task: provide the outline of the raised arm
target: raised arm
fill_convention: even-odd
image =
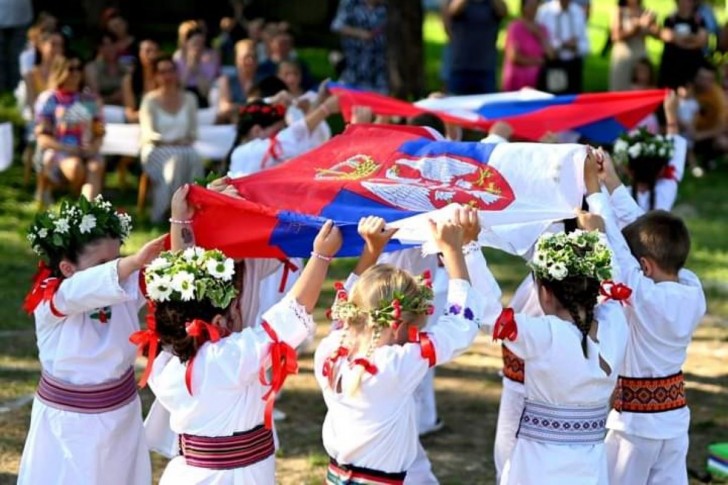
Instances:
[[[364,240],[364,246],[361,254],[353,271],[354,275],[359,276],[370,267],[376,263],[387,244],[396,231],[396,229],[386,229],[386,222],[382,217],[368,216],[360,219],[358,226],[358,233]]]

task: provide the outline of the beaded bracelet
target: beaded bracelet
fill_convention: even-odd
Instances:
[[[193,222],[190,218],[190,220],[181,220],[170,218],[169,217],[169,222],[173,224],[185,225],[189,225]]]
[[[331,262],[333,258],[328,256],[323,255],[316,252],[311,252],[311,257],[314,258],[327,262]]]

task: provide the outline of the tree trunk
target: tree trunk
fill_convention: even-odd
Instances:
[[[387,15],[387,57],[390,91],[393,96],[402,99],[421,99],[425,93],[423,30],[423,9],[421,0],[389,0]]]

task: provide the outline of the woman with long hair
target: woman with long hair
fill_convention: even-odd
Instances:
[[[97,97],[83,90],[83,64],[79,56],[71,54],[64,57],[55,58],[51,67],[49,83],[50,89],[41,93],[36,104],[36,133],[40,158],[38,189],[36,195],[37,200],[42,204],[47,202],[49,186],[67,182],[74,193],[80,193],[90,200],[94,198],[101,192],[105,166],[100,150],[105,132],[101,100]]]
[[[154,68],[154,63],[160,52],[158,43],[153,40],[147,39],[140,42],[138,57],[138,62],[131,72],[125,76],[122,87],[123,101],[125,118],[128,123],[139,123],[139,110],[141,105],[141,101],[144,95],[156,88],[156,78]]]

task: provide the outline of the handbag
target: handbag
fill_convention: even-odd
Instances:
[[[540,70],[537,89],[555,94],[566,92],[569,85],[569,77],[565,62],[559,59],[547,60]]]

